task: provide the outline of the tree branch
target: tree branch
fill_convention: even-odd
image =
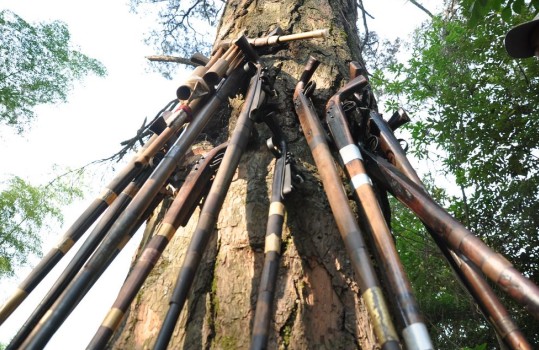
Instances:
[[[365,34],[361,44],[361,49],[363,50],[368,41],[369,35],[369,30],[367,22],[367,15],[372,18],[373,18],[365,9],[362,0],[358,0],[356,4],[361,11],[362,15],[364,30],[365,30]]]
[[[167,62],[178,63],[182,64],[196,67],[197,65],[198,64],[192,62],[189,59],[175,56],[161,55],[152,55],[150,56],[146,56],[146,57],[149,61],[160,62]]]
[[[430,17],[434,17],[433,14],[422,5],[416,1],[414,0],[409,0],[410,2],[423,11]]]

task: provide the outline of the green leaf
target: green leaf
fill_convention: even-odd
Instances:
[[[510,6],[505,6],[507,7],[504,7],[501,13],[502,18],[505,22],[509,22],[511,18],[512,14],[512,11]]]
[[[512,9],[515,13],[519,14],[523,14],[522,13],[524,9],[524,0],[514,0],[514,1],[512,4]]]

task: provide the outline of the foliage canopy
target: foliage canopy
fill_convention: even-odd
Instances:
[[[537,235],[539,226],[539,150],[539,118],[539,66],[535,59],[515,60],[509,57],[505,51],[503,41],[506,33],[512,26],[530,20],[533,16],[534,6],[519,7],[508,14],[503,12],[507,5],[516,6],[516,2],[481,2],[494,5],[479,18],[470,18],[467,5],[469,1],[463,1],[462,6],[447,18],[435,17],[416,32],[410,60],[406,63],[390,62],[388,71],[374,71],[372,83],[390,97],[389,106],[403,104],[411,111],[420,111],[410,129],[413,141],[413,151],[416,157],[433,159],[443,175],[453,177],[462,194],[450,210],[488,244],[506,257],[521,271],[535,282],[539,283],[539,239]],[[447,342],[460,338],[465,331],[467,338],[487,341],[490,347],[496,347],[495,339],[484,339],[485,327],[482,322],[466,322],[471,308],[464,305],[460,312],[465,318],[448,312],[459,303],[448,303],[453,307],[446,309],[437,299],[442,291],[421,293],[425,286],[420,284],[418,292],[422,305],[437,304],[438,309],[448,313],[436,333]],[[539,330],[527,316],[520,314],[517,321],[532,342],[539,342]],[[413,251],[404,254],[414,257],[408,259],[414,278],[424,281],[432,279],[430,272],[420,273]]]
[[[9,10],[1,10],[0,16],[0,123],[11,126],[21,134],[35,116],[33,109],[36,105],[47,103],[55,103],[65,101],[74,81],[78,80],[91,73],[101,76],[106,75],[106,70],[100,62],[72,48],[70,44],[70,35],[67,27],[64,23],[57,21],[32,25]]]
[[[29,255],[39,255],[42,241],[40,234],[41,228],[47,228],[54,222],[62,222],[61,207],[70,203],[73,199],[82,197],[82,191],[74,187],[70,182],[59,179],[47,185],[34,186],[23,179],[15,176],[6,181],[0,193],[0,278],[14,275],[16,267],[26,263]]]
[[[499,13],[505,22],[510,22],[511,18],[514,14],[521,15],[529,13],[531,6],[535,11],[539,11],[539,0],[462,0],[461,3],[464,10],[464,15],[468,18],[471,25],[481,22],[487,16],[492,12]]]
[[[70,36],[67,26],[61,22],[30,24],[9,10],[1,10],[0,18],[0,125],[6,125],[20,133],[25,131],[35,117],[34,107],[40,104],[62,102],[66,100],[73,83],[91,73],[101,76],[107,74],[104,66],[98,61],[72,48],[70,42]],[[46,185],[34,186],[19,176],[12,176],[0,184],[0,278],[14,275],[16,267],[26,263],[29,256],[40,254],[41,241],[40,230],[62,220],[61,207],[70,203],[74,198],[83,196],[80,187],[75,187],[65,179],[58,179]]]

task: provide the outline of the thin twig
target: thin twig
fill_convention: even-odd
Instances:
[[[196,67],[197,65],[190,60],[186,58],[174,56],[162,55],[153,55],[149,56],[145,56],[149,61],[160,62],[167,62],[178,63],[182,64]]]
[[[423,11],[431,18],[435,17],[434,16],[433,14],[422,5],[416,1],[414,0],[409,0],[410,2]]]

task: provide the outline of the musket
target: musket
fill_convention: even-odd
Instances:
[[[61,294],[102,240],[110,227],[138,191],[150,174],[150,168],[148,168],[137,176],[120,194],[110,207],[103,215],[84,243],[42,300],[26,321],[6,348],[6,350],[13,350],[18,348],[30,333],[47,311]]]
[[[378,254],[382,269],[389,284],[391,294],[395,297],[395,305],[397,309],[397,319],[403,328],[401,334],[408,349],[429,350],[434,348],[412,289],[401,262],[390,230],[380,207],[377,196],[372,186],[372,182],[366,171],[360,151],[349,129],[342,103],[347,98],[355,92],[363,90],[367,86],[368,82],[364,76],[360,75],[351,80],[329,99],[326,108],[326,121],[345,168],[360,207],[364,215],[368,230],[372,235],[375,249]]]
[[[399,109],[396,113],[393,114],[390,120],[392,123],[387,122],[376,112],[372,111],[369,116],[373,126],[371,129],[372,134],[378,137],[380,142],[380,147],[386,159],[416,184],[424,188],[422,182],[414,169],[408,161],[405,153],[393,132],[397,127],[409,121],[409,118],[407,114],[403,109]]]
[[[47,253],[2,306],[0,310],[0,326],[47,275],[66,254],[95,221],[114,201],[118,195],[127,185],[143,168],[142,164],[131,161],[101,192],[68,229],[55,246]],[[151,144],[152,139],[145,144]]]
[[[511,318],[509,313],[505,307],[499,300],[490,286],[466,257],[462,257],[454,251],[448,248],[432,227],[423,222],[427,230],[432,237],[465,289],[473,298],[487,321],[491,324],[501,340],[512,349],[519,350],[532,349],[530,345],[518,327]],[[399,126],[410,120],[403,110],[398,110],[387,122],[377,113],[371,113],[370,117],[377,131],[382,151],[387,160],[428,195],[427,191],[412,167],[393,132]]]
[[[516,324],[512,320],[504,305],[499,301],[491,287],[480,275],[476,267],[469,263],[468,259],[459,255],[447,247],[439,237],[435,234],[433,229],[424,223],[427,230],[432,237],[451,267],[464,288],[473,298],[487,321],[491,323],[499,339],[512,349],[531,349],[531,347]],[[387,122],[377,113],[370,113],[368,118],[370,133],[377,137],[381,151],[384,157],[410,180],[428,193],[420,179],[408,160],[405,153],[393,132],[401,126],[410,121],[408,114],[400,107],[390,118]],[[362,93],[354,93],[355,99],[370,110],[376,110],[376,101],[371,90],[366,88]],[[355,62],[350,62],[350,74],[352,78],[361,74],[367,77],[367,73],[363,67]]]
[[[453,251],[449,249],[439,240],[430,227],[426,226],[428,232],[433,236],[436,243],[439,247],[445,247],[441,251],[463,285],[465,289],[472,297],[479,307],[486,320],[492,325],[499,339],[512,350],[532,350],[532,346],[528,342],[519,328],[512,319],[511,316],[505,307],[500,301],[489,284],[484,279],[475,266],[469,262],[465,257],[461,257]]]
[[[86,349],[101,349],[105,347],[119,325],[125,313],[148,276],[161,256],[162,253],[180,226],[185,226],[202,198],[207,194],[212,178],[222,159],[223,154],[227,147],[227,143],[223,143],[210,151],[197,163],[193,167],[165,215],[161,224],[155,234],[147,244],[120,290],[117,297],[98,330],[88,345]]]
[[[209,94],[220,81],[224,77],[229,75],[238,65],[242,63],[246,54],[248,60],[253,60],[253,55],[249,54],[253,50],[248,40],[245,36],[241,35],[236,39],[227,41],[228,45],[218,48],[204,64],[195,68],[190,76],[177,90],[177,97],[181,100],[187,100],[192,99]],[[203,63],[204,61],[199,54],[195,58],[197,62]]]
[[[378,343],[382,349],[400,349],[399,340],[389,314],[388,308],[373,267],[361,231],[354,215],[348,204],[347,196],[344,190],[329,148],[324,131],[309,96],[315,88],[309,81],[319,63],[315,58],[310,57],[296,87],[294,94],[294,105],[304,133],[317,167],[334,217],[354,270],[358,278],[358,283],[369,314]]]
[[[311,31],[292,34],[284,35],[271,35],[263,37],[257,38],[247,38],[249,44],[255,48],[260,48],[268,46],[274,46],[285,43],[298,40],[312,39],[319,38],[326,38],[329,33],[329,29],[320,29]],[[228,49],[234,41],[231,40],[221,40],[216,48]],[[282,31],[276,31],[280,33]]]
[[[265,118],[266,123],[272,132],[273,137],[268,140],[268,146],[276,158],[273,177],[270,202],[265,239],[265,258],[262,272],[259,287],[250,348],[251,350],[266,349],[268,341],[270,324],[272,317],[273,304],[276,286],[281,250],[281,239],[285,213],[284,198],[292,191],[291,180],[291,168],[289,162],[287,143],[285,136],[275,121],[272,114],[268,114]]]
[[[488,279],[495,283],[511,297],[529,311],[535,318],[539,319],[539,287],[521,274],[504,258],[490,248],[455,219],[443,208],[433,200],[422,188],[409,179],[390,163],[381,157],[372,154],[366,150],[361,151],[368,157],[369,165],[369,174],[383,185],[400,201],[414,212],[448,248],[467,259],[484,273]]]
[[[0,326],[64,256],[97,219],[112,203],[129,182],[144,169],[152,158],[180,129],[191,114],[198,102],[194,101],[189,107],[181,106],[169,116],[166,128],[158,135],[154,133],[141,149],[101,192],[99,196],[89,205],[79,217],[68,229],[59,241],[45,256],[18,287],[11,297],[6,301],[0,310]]]
[[[265,80],[261,64],[256,64],[256,73],[251,79],[246,98],[222,161],[201,211],[197,225],[187,249],[183,263],[177,278],[175,287],[169,303],[169,307],[153,348],[158,349],[166,349],[178,319],[186,300],[202,257],[212,233],[227,192],[241,157],[246,147],[253,124],[253,118],[260,108],[265,99],[265,93],[262,87]]]
[[[135,232],[137,219],[142,215],[166,183],[187,151],[214,114],[217,109],[223,102],[227,102],[228,98],[238,87],[238,81],[245,73],[239,69],[221,83],[220,87],[207,101],[177,140],[171,145],[169,150],[139,192],[112,226],[104,241],[79,274],[73,279],[68,288],[41,320],[39,324],[28,338],[28,345],[37,348],[44,346],[99,277],[112,261],[115,252],[126,244]],[[187,113],[185,108],[178,113]]]
[[[88,270],[88,262],[84,267],[75,277],[70,283],[66,289],[47,311],[21,345],[18,349],[43,349],[51,337],[82,299],[87,291],[83,290],[80,295],[72,290],[78,291],[82,290],[81,286],[85,281],[81,282],[81,274],[86,278]],[[164,198],[169,194],[164,187],[153,199],[149,204],[146,210],[138,217],[134,223],[134,231],[138,230],[142,225],[151,215]],[[108,257],[112,262],[127,243],[127,241],[122,245],[120,244]],[[99,248],[93,255],[99,252]],[[59,320],[57,315],[61,315]],[[55,316],[50,318],[51,314]]]

